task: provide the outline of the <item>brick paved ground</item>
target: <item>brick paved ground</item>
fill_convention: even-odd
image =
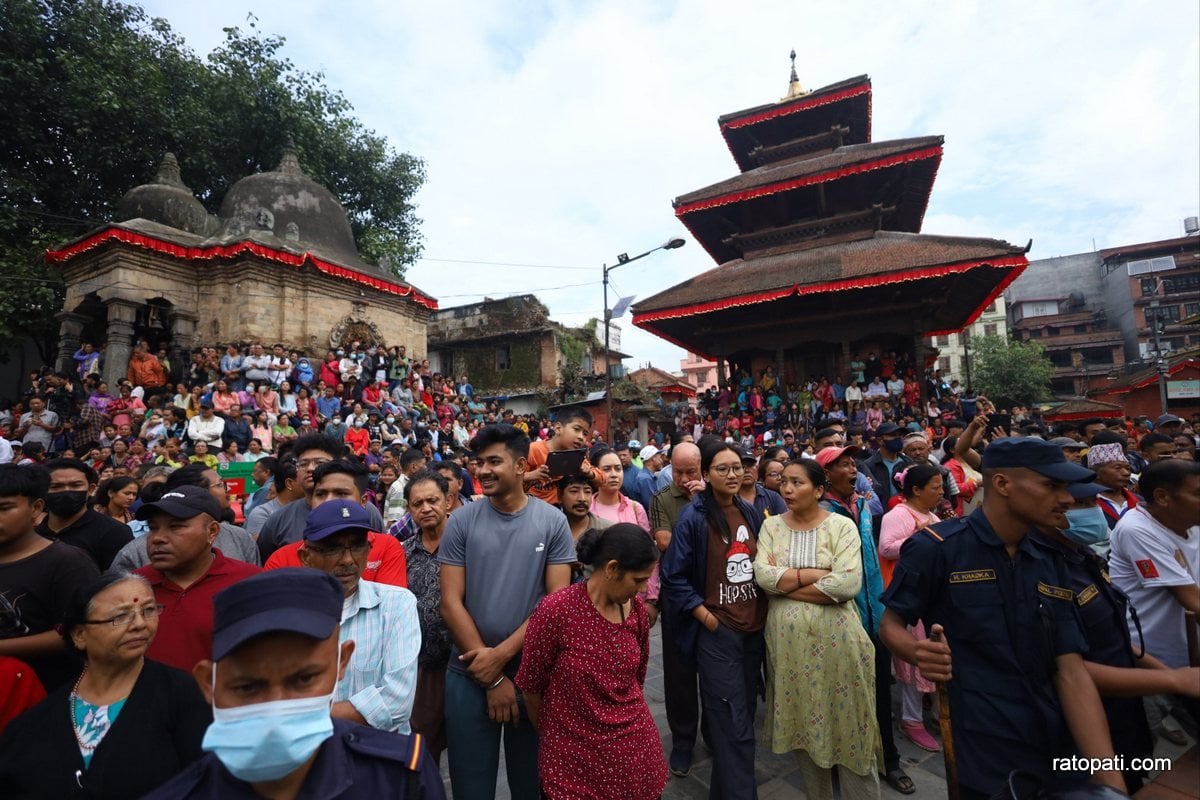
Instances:
[[[758,779],[759,800],[803,800],[805,795],[794,755],[774,755],[760,745],[756,760],[756,775]],[[896,740],[901,753],[902,765],[914,782],[918,791],[909,798],[944,798],[946,794],[945,772],[942,753],[929,753],[917,747],[897,733]],[[702,743],[698,743],[692,771],[687,778],[672,777],[662,796],[663,800],[707,800],[712,759]],[[670,744],[663,694],[660,627],[655,625],[651,638],[651,656],[645,688],[647,699],[663,740],[664,752],[669,754]],[[504,776],[504,767],[502,758],[496,798],[500,800],[511,800]],[[1160,740],[1157,755],[1175,758],[1186,748],[1166,744]],[[881,781],[883,799],[892,800],[906,797]],[[451,795],[445,757],[442,758],[447,797]],[[899,695],[893,691],[894,713],[899,716]],[[761,729],[762,711],[760,705],[758,722]]]

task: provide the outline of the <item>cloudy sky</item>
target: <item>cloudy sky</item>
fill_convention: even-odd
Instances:
[[[715,122],[719,115],[779,99],[787,89],[788,51],[795,47],[800,81],[811,89],[864,73],[873,79],[873,139],[944,134],[945,152],[923,231],[1034,242],[1033,259],[1182,235],[1182,218],[1200,213],[1200,5],[1193,0],[1145,2],[872,2],[849,0],[834,3],[608,0],[604,2],[405,0],[207,0],[203,3],[151,0],[142,6],[167,20],[202,55],[221,43],[225,26],[244,26],[252,10],[262,31],[286,36],[284,55],[343,91],[365,124],[428,163],[428,182],[418,196],[427,256],[409,272],[410,280],[446,307],[523,292],[536,292],[559,321],[575,325],[602,314],[601,265],[647,250],[676,235],[690,239],[683,249],[657,253],[612,274],[613,295],[649,296],[714,265],[674,217],[671,199],[737,173]],[[626,316],[622,348],[641,362],[676,370],[683,351],[631,327]]]

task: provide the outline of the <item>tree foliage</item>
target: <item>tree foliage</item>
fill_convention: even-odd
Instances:
[[[1048,398],[1054,369],[1042,346],[1036,342],[1020,342],[994,335],[972,337],[970,341],[972,381],[974,388],[1002,408],[1034,403]]]
[[[111,219],[115,204],[128,189],[151,180],[165,151],[178,154],[184,179],[208,210],[215,213],[229,185],[248,174],[276,167],[286,141],[294,141],[306,173],[335,193],[345,208],[361,253],[401,277],[422,251],[413,197],[425,179],[422,160],[393,150],[384,138],[361,125],[343,94],[326,86],[323,74],[303,71],[281,55],[284,38],[260,33],[252,17],[246,29],[227,27],[225,44],[201,60],[163,19],[150,18],[140,8],[111,0],[0,0],[0,94],[5,100],[5,113],[0,116],[0,208],[0,274],[7,286],[0,303],[0,343],[19,333],[45,334],[57,325],[41,311],[48,286],[61,297],[61,282],[36,254],[46,246],[74,238]],[[28,309],[30,319],[8,313],[13,307]]]

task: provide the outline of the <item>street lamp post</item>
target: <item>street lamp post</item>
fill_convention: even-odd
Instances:
[[[1157,279],[1154,290],[1154,299],[1150,302],[1147,315],[1150,321],[1154,344],[1156,370],[1158,374],[1158,383],[1160,400],[1161,414],[1168,414],[1168,402],[1167,379],[1168,369],[1161,345],[1160,332],[1160,327],[1162,320],[1160,313],[1160,304],[1157,298],[1158,293],[1163,284],[1161,279]]]
[[[683,246],[686,242],[681,238],[672,238],[663,244],[630,258],[625,252],[617,256],[617,264],[611,266],[603,265],[604,338],[605,360],[605,380],[604,384],[606,407],[606,414],[608,429],[606,437],[611,444],[615,444],[615,437],[616,427],[613,422],[612,412],[611,382],[610,328],[612,315],[608,300],[609,273],[620,266],[636,261],[660,250],[676,249]]]

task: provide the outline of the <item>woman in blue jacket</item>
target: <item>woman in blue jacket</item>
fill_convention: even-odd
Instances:
[[[681,511],[662,563],[662,591],[668,611],[673,617],[681,657],[698,669],[705,738],[713,752],[714,763],[709,798],[757,798],[754,770],[755,743],[754,720],[765,652],[763,633],[768,601],[754,581],[753,566],[762,516],[738,496],[743,469],[740,450],[724,442],[701,442],[701,471],[707,487]]]

